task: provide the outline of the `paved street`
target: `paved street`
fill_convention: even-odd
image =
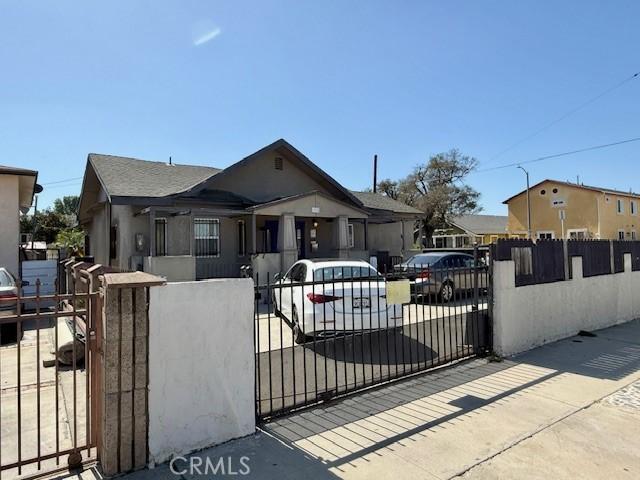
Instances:
[[[635,479],[640,476],[640,410],[640,320],[597,332],[597,337],[575,337],[548,345],[500,362],[477,360],[417,376],[279,419],[264,426],[260,433],[194,454],[202,459],[249,457],[251,473],[247,478],[364,479],[446,479],[460,476],[473,479],[515,478],[594,479],[608,478]],[[211,478],[187,471],[176,476],[166,466],[125,476],[126,480]],[[99,472],[88,471],[81,475],[84,480],[99,478]]]

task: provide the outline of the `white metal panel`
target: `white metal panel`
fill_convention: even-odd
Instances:
[[[58,269],[57,260],[31,260],[22,262],[22,274],[21,278],[23,286],[22,291],[22,296],[34,296],[36,292],[36,281],[40,279],[40,295],[53,295],[55,292],[55,284]],[[36,303],[33,301],[25,302],[25,309],[32,309],[36,307]],[[48,307],[54,305],[52,300],[39,303],[41,308]]]

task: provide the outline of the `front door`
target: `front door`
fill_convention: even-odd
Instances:
[[[296,221],[295,224],[298,259],[302,259],[306,258],[306,254],[305,231],[305,221]]]

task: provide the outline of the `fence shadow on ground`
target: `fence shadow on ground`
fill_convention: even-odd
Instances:
[[[264,426],[265,431],[293,447],[323,459],[328,468],[342,465],[394,443],[454,421],[458,421],[467,415],[492,406],[498,402],[557,376],[559,372],[541,368],[532,368],[510,362],[488,363],[476,360],[459,366],[453,371],[446,369],[399,381],[391,385],[364,392],[356,397],[341,400],[304,412],[274,421]]]
[[[596,336],[577,336],[547,345],[523,354],[517,358],[523,360],[532,365],[601,379],[614,380],[619,380],[640,370],[640,319],[628,323],[593,332],[589,332]]]

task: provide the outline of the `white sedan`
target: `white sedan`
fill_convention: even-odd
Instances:
[[[300,260],[294,264],[282,278],[277,278],[272,287],[272,300],[275,313],[283,318],[293,330],[296,343],[303,343],[311,336],[390,328],[401,325],[402,313],[402,305],[387,305],[385,280],[374,267],[364,261],[332,260]]]

